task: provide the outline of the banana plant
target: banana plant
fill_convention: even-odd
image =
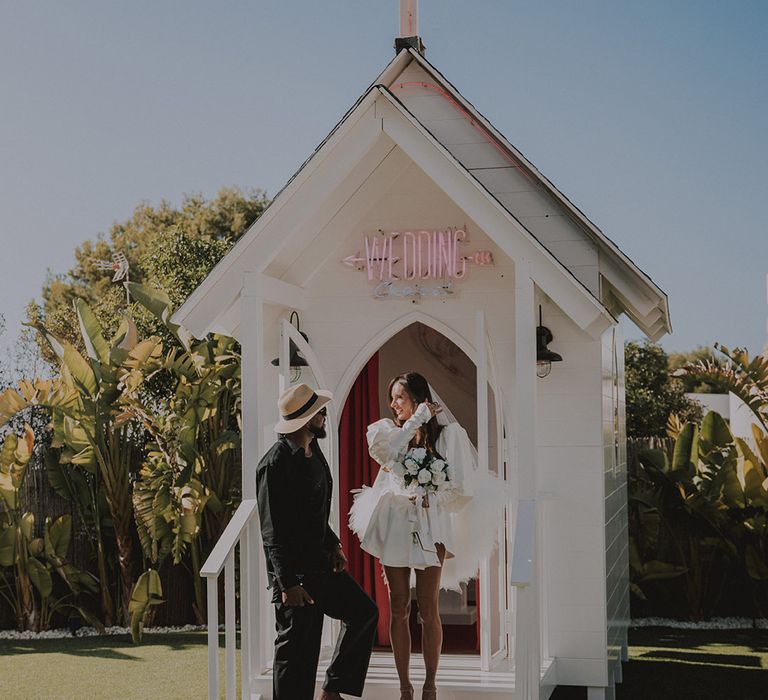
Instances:
[[[746,350],[741,348],[730,349],[720,344],[715,344],[715,349],[724,356],[725,362],[719,363],[709,360],[688,363],[674,372],[675,376],[690,376],[722,385],[737,396],[748,406],[762,430],[768,433],[768,355],[757,355],[751,358]]]
[[[164,322],[179,344],[166,350],[155,336],[139,342],[132,321],[125,320],[109,344],[89,307],[80,300],[75,305],[87,356],[81,355],[72,345],[60,340],[41,326],[37,328],[60,359],[60,378],[53,384],[22,388],[0,395],[0,424],[30,405],[42,405],[52,410],[53,448],[60,450],[59,466],[48,473],[53,486],[63,490],[84,481],[93,486],[86,500],[95,513],[101,496],[106,500],[113,527],[120,569],[123,613],[131,618],[133,630],[140,630],[150,608],[137,602],[136,594],[169,554],[176,564],[190,558],[195,590],[195,615],[204,621],[204,597],[198,573],[202,562],[225,527],[240,500],[239,470],[236,462],[239,443],[240,359],[234,339],[214,335],[197,342],[172,322],[171,304],[165,293],[129,283],[130,295]],[[152,568],[140,577],[141,585],[133,578],[137,556],[133,549],[134,517],[143,553]],[[172,391],[163,398],[150,391],[150,382],[160,374],[167,386],[170,377]],[[108,611],[110,602],[102,589],[102,606]],[[98,569],[104,572],[102,552]],[[160,599],[153,593],[153,605]]]
[[[736,458],[732,437],[721,417],[713,412],[706,415],[700,430],[693,422],[680,426],[671,459],[663,450],[644,450],[637,456],[642,469],[641,477],[631,484],[630,503],[636,531],[641,533],[631,568],[634,583],[641,584],[645,565],[652,566],[654,572],[665,578],[679,575],[685,580],[685,592],[689,613],[696,620],[705,616],[707,603],[710,599],[718,565],[725,557],[735,556],[736,551],[727,531],[728,513],[720,498],[729,474],[735,474]],[[647,530],[653,521],[658,529],[654,537],[648,537]]]
[[[144,382],[148,381],[158,372],[170,373],[176,383],[167,403],[159,408],[148,404],[139,379],[123,393],[122,403],[125,413],[140,421],[152,440],[147,447],[146,457],[134,486],[133,500],[139,534],[145,556],[153,566],[159,566],[168,555],[178,565],[188,555],[191,562],[195,595],[194,611],[198,622],[205,622],[205,602],[199,571],[203,560],[223,531],[239,501],[240,492],[236,453],[239,444],[238,417],[240,402],[240,360],[234,339],[213,335],[203,341],[195,342],[172,324],[168,326],[179,342],[179,346],[143,366]],[[169,299],[164,293],[133,283],[127,283],[131,295],[167,324],[172,312]]]
[[[140,576],[134,587],[128,608],[131,618],[131,633],[133,640],[137,643],[141,640],[144,626],[152,607],[163,602],[163,595],[160,577],[156,570],[149,569]]]
[[[704,613],[704,601],[719,558],[725,556],[742,567],[744,574],[753,586],[754,601],[760,611],[765,612],[768,588],[768,443],[766,433],[757,425],[752,426],[755,450],[744,440],[734,437],[724,419],[718,413],[710,412],[705,416],[700,429],[693,423],[670,422],[671,431],[676,440],[671,460],[660,450],[640,452],[639,459],[645,479],[633,481],[630,497],[636,532],[642,533],[635,553],[648,555],[658,550],[659,541],[672,543],[673,549],[669,554],[676,564],[685,568],[686,590],[690,611],[698,618]],[[649,531],[649,513],[653,514],[665,532],[648,546],[643,547],[643,538]],[[643,556],[639,556],[631,567],[635,579],[642,574]]]
[[[80,594],[98,591],[98,585],[91,575],[76,568],[66,558],[70,546],[72,525],[71,516],[63,515],[56,519],[46,518],[42,537],[35,537],[35,514],[24,510],[21,496],[23,484],[34,447],[33,430],[27,425],[21,440],[13,432],[6,435],[0,455],[0,497],[3,507],[0,511],[0,593],[15,612],[18,629],[37,631],[48,628],[54,612],[74,611],[87,622],[101,629],[101,624],[97,617],[81,604]]]
[[[142,460],[144,436],[140,426],[125,420],[120,411],[119,399],[125,387],[134,381],[138,366],[161,351],[159,338],[151,338],[137,343],[135,326],[129,318],[123,321],[111,343],[107,343],[99,323],[86,303],[78,298],[75,307],[87,355],[83,356],[69,343],[56,337],[41,325],[36,328],[50,345],[59,361],[60,377],[52,387],[41,386],[42,391],[30,395],[30,391],[10,390],[0,397],[0,421],[7,421],[14,414],[30,405],[41,405],[52,411],[53,447],[62,449],[61,461],[78,467],[98,478],[106,500],[113,526],[120,578],[120,588],[125,623],[129,620],[127,607],[135,581],[136,555],[134,548],[134,531],[131,480]],[[99,563],[100,571],[106,571],[103,560]],[[102,599],[106,601],[106,593],[102,590]]]
[[[0,495],[4,506],[0,516],[0,565],[3,569],[3,597],[12,605],[19,629],[39,629],[39,611],[33,588],[33,580],[37,575],[37,563],[34,559],[34,551],[39,549],[37,541],[33,545],[34,523],[34,514],[23,512],[20,500],[20,491],[34,447],[34,434],[27,425],[22,441],[12,433],[6,435],[0,455]]]
[[[50,448],[45,452],[46,473],[50,484],[56,493],[74,505],[81,521],[85,526],[85,532],[96,555],[102,616],[106,626],[113,626],[115,613],[111,590],[107,551],[106,532],[111,532],[111,521],[102,483],[97,474],[67,460],[65,450]]]

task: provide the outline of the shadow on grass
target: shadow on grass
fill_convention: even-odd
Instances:
[[[688,652],[672,650],[667,651],[657,650],[637,655],[640,660],[650,660],[655,659],[659,660],[678,661],[719,666],[728,666],[741,667],[762,668],[761,660],[757,657],[753,656],[733,654],[716,654],[705,652]]]
[[[207,646],[207,638],[204,632],[193,634],[171,634],[145,635],[141,643],[135,646],[129,636],[118,636],[31,640],[0,640],[0,656],[28,654],[65,654],[78,656],[130,661],[144,661],[135,654],[137,650],[148,647],[163,647],[170,650],[184,650],[198,647],[203,648]]]
[[[632,661],[624,666],[624,682],[617,687],[617,700],[647,700],[651,698],[673,698],[677,700],[760,700],[766,698],[766,674],[764,669],[728,668],[721,665],[692,664],[658,661]]]
[[[631,661],[624,664],[624,681],[616,687],[616,700],[764,700],[768,695],[765,669],[728,669],[721,666],[691,665],[666,661]],[[549,700],[585,700],[587,696],[586,688],[580,687],[559,686]]]
[[[675,649],[689,649],[709,647],[740,647],[758,654],[768,653],[768,630],[751,629],[747,630],[672,630],[649,627],[647,628],[635,628],[630,631],[630,645],[635,646],[648,646]]]
[[[623,683],[616,685],[616,700],[765,700],[768,696],[768,675],[765,668],[768,664],[768,637],[765,630],[675,630],[656,628],[630,629],[629,638],[631,660],[623,665]],[[583,700],[587,697],[585,688],[560,686],[551,696],[551,700]]]

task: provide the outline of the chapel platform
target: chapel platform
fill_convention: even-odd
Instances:
[[[476,700],[480,697],[512,698],[515,688],[515,675],[513,665],[509,660],[501,660],[489,671],[481,671],[479,656],[471,655],[445,654],[441,658],[440,669],[438,675],[438,687],[440,700]],[[371,658],[363,700],[392,700],[397,697],[399,683],[391,653],[375,652]],[[555,659],[546,659],[542,662],[539,700],[547,700],[556,687]],[[252,700],[265,700],[271,696],[272,675],[270,670],[255,679],[258,691],[251,696]],[[420,696],[419,690],[424,679],[424,661],[418,656],[413,656],[411,662],[411,673],[416,699]],[[317,677],[317,691],[321,687],[328,661],[320,662]]]

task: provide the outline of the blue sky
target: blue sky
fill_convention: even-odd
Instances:
[[[139,201],[179,203],[184,192],[213,196],[221,186],[261,187],[274,194],[390,59],[398,24],[398,0],[306,0],[207,2],[188,1],[56,2],[0,0],[0,241],[3,245],[0,306],[13,335],[28,300],[38,296],[47,270],[64,273],[72,264],[74,247],[129,216]],[[768,41],[768,2],[540,0],[421,0],[421,30],[429,58],[517,147],[669,294],[674,332],[662,344],[677,351],[717,341],[760,351],[766,339],[768,240],[763,211],[768,175]]]

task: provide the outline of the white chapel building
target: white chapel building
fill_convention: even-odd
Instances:
[[[364,370],[380,374],[379,393],[392,373],[414,368],[425,373],[477,445],[481,469],[490,469],[509,482],[513,496],[498,523],[499,548],[478,570],[477,586],[445,606],[455,622],[473,626],[477,646],[459,653],[444,652],[437,681],[441,700],[491,698],[547,699],[557,685],[584,685],[591,700],[612,698],[627,651],[629,601],[623,340],[618,320],[624,313],[653,341],[671,331],[666,294],[465,99],[425,57],[413,16],[396,45],[397,54],[279,193],[272,203],[173,317],[199,338],[213,331],[236,337],[243,347],[243,503],[203,569],[209,581],[209,619],[216,619],[218,574],[225,582],[226,693],[248,699],[270,697],[273,624],[255,505],[255,466],[273,440],[277,394],[290,382],[300,380],[334,392],[326,451],[334,474],[334,523],[338,533],[347,530],[343,483],[340,426],[345,404]],[[364,698],[393,698],[398,684],[390,652],[385,647],[374,652]],[[241,689],[235,689],[235,550],[239,547]],[[219,697],[216,628],[210,625],[210,697]],[[309,366],[288,369],[292,341]],[[332,649],[336,627],[327,624],[325,646]],[[414,652],[412,663],[416,684],[421,657]]]

